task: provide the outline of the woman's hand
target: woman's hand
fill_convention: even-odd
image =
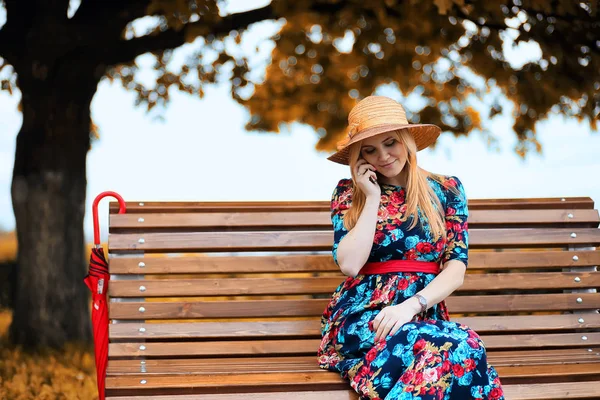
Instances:
[[[401,326],[413,320],[414,316],[421,310],[415,304],[414,298],[410,298],[400,304],[383,308],[373,321],[373,329],[376,330],[375,342],[390,335],[394,335],[399,330]]]
[[[379,199],[381,195],[381,189],[377,181],[376,169],[372,165],[367,163],[364,159],[360,159],[357,163],[355,169],[355,174],[357,183],[361,190],[365,193],[366,197],[373,197]]]

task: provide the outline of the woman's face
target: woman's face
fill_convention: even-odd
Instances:
[[[408,154],[407,150],[403,144],[399,141],[398,136],[395,132],[388,132],[368,138],[362,141],[360,153],[362,157],[370,164],[376,168],[377,172],[388,178],[397,177],[403,169],[406,163]]]

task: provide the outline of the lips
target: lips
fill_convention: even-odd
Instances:
[[[388,168],[392,166],[396,161],[395,159],[394,161],[391,161],[393,162],[386,164],[380,166],[383,168]]]

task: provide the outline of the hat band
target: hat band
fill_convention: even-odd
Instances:
[[[350,134],[346,137],[337,143],[337,149],[340,150],[345,147],[360,140],[361,140],[361,134],[369,129],[392,125],[393,126],[391,130],[397,130],[411,127],[411,124],[405,121],[403,122],[397,122],[395,123],[387,121],[382,124],[378,124],[366,127],[362,129],[358,130],[350,136]]]
[[[399,117],[397,113],[390,115],[386,115],[368,116],[370,117],[361,121],[352,123],[349,125],[348,136],[351,139],[357,134],[361,131],[374,127],[385,125],[407,125],[409,124],[406,118]]]

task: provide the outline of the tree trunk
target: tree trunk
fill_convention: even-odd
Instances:
[[[88,303],[88,291],[83,282],[88,267],[85,259],[83,221],[85,209],[86,179],[86,158],[90,145],[90,105],[99,79],[93,67],[75,61],[49,71],[34,63],[24,68],[15,67],[22,95],[23,125],[18,135],[11,191],[16,222],[18,251],[14,315],[9,336],[14,343],[26,346],[60,348],[67,342],[86,342],[92,339]]]

